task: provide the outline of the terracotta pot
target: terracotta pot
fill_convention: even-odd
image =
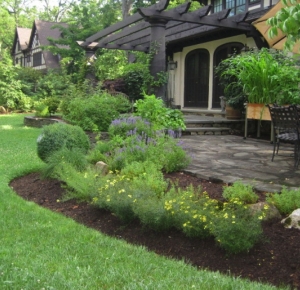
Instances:
[[[232,120],[237,120],[242,118],[242,114],[241,110],[233,109],[231,106],[227,105],[226,106],[226,118]]]

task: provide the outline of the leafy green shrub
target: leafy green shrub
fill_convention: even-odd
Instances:
[[[107,131],[109,126],[113,120],[117,118],[126,108],[131,106],[129,102],[126,98],[122,97],[112,97],[111,95],[102,92],[99,96],[96,94],[89,97],[83,98],[80,97],[69,100],[68,106],[64,105],[62,108],[62,112],[65,120],[73,124],[82,127],[86,131]]]
[[[177,171],[181,170],[186,167],[190,164],[191,159],[187,152],[182,148],[183,142],[164,134],[159,137],[153,142],[149,144],[147,151],[147,159],[151,160],[158,163],[162,165],[162,170],[168,173]]]
[[[99,141],[101,142],[97,142],[95,146],[94,146],[92,150],[90,150],[86,158],[87,158],[88,162],[94,164],[98,162],[98,161],[102,161],[106,163],[108,159],[107,155],[104,154],[108,152],[111,150],[110,143],[108,142],[103,142]]]
[[[268,202],[276,206],[280,213],[284,215],[289,214],[293,211],[298,208],[300,208],[300,189],[294,190],[289,190],[285,187],[284,186],[281,192],[282,193],[277,193],[271,194],[266,198],[267,202]]]
[[[83,153],[81,149],[75,148],[69,149],[65,147],[63,147],[58,151],[56,151],[48,157],[47,162],[45,166],[42,171],[42,174],[45,178],[53,176],[55,177],[55,173],[56,171],[60,171],[59,167],[66,163],[70,164],[77,171],[81,172],[85,170],[88,164],[84,154]]]
[[[131,63],[126,66],[122,75],[123,80],[124,79],[126,86],[126,91],[129,96],[131,100],[137,100],[142,98],[142,93],[143,91],[147,92],[148,90],[149,82],[151,78],[148,65],[147,64],[135,63]]]
[[[62,123],[57,123],[47,126],[45,126],[42,131],[37,140],[37,154],[43,161],[47,162],[47,159],[55,152],[60,150],[65,147],[70,150],[76,148],[82,150],[83,154],[87,152],[90,146],[89,139],[85,133],[80,127]]]
[[[228,203],[224,203],[223,209],[215,214],[212,218],[212,224],[210,224],[210,230],[214,236],[216,241],[218,245],[225,249],[228,254],[236,254],[242,252],[246,252],[250,250],[257,242],[261,240],[263,231],[262,233],[261,221],[263,218],[263,216],[255,215],[245,206],[244,206],[242,202],[236,200]]]
[[[19,100],[18,100],[16,105],[16,109],[23,112],[27,112],[32,111],[34,106],[34,102],[32,98],[30,97],[25,96],[21,96]]]
[[[36,102],[35,103],[35,116],[38,117],[46,117],[50,116],[49,110],[47,105],[44,103],[40,101]]]
[[[251,185],[246,185],[240,182],[236,182],[231,186],[224,186],[223,189],[223,197],[229,201],[236,200],[236,199],[244,203],[248,204],[255,203],[258,199],[258,195],[254,193],[253,188]]]
[[[49,97],[45,99],[44,98],[43,102],[48,108],[49,113],[52,114],[56,113],[57,110],[60,104],[60,99],[57,97]]]
[[[167,108],[164,103],[162,99],[158,98],[154,95],[144,95],[144,99],[141,99],[135,102],[134,106],[136,107],[136,115],[140,116],[144,119],[148,120],[152,125],[154,130],[169,129],[174,129],[178,130],[186,128],[183,117],[183,113],[180,110]]]
[[[160,165],[150,161],[140,162],[135,161],[128,164],[122,169],[121,173],[127,176],[131,180],[133,188],[141,188],[146,187],[156,194],[157,197],[161,197],[167,189],[168,185],[164,178],[163,174],[161,171]]]

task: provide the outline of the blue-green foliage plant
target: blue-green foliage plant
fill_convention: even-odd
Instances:
[[[70,150],[74,149],[78,149],[86,154],[90,147],[90,144],[88,136],[85,133],[79,126],[75,126],[63,123],[57,123],[43,127],[43,129],[37,140],[37,153],[41,160],[47,163],[47,159],[54,153],[64,148],[66,148]]]

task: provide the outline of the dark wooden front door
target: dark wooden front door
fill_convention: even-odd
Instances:
[[[191,52],[186,56],[185,65],[184,105],[186,107],[199,107],[208,108],[209,79],[209,52],[203,49],[199,49]]]
[[[243,44],[239,43],[228,43],[217,48],[214,54],[214,67],[216,67],[222,60],[226,59],[235,53],[237,54],[240,53],[241,49],[243,48]],[[212,108],[220,108],[220,96],[224,96],[224,90],[220,83],[218,76],[215,75],[214,78],[213,91]]]

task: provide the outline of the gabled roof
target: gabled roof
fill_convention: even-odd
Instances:
[[[29,46],[32,46],[32,44],[34,37],[36,31],[37,31],[39,38],[40,45],[49,45],[50,43],[48,39],[46,38],[52,38],[57,39],[61,38],[61,31],[57,28],[53,29],[52,27],[55,25],[60,25],[66,27],[67,27],[67,23],[50,22],[39,20],[35,20],[31,32],[31,34],[29,42]]]
[[[27,49],[29,44],[29,41],[31,33],[31,29],[27,28],[23,28],[17,27],[15,33],[14,41],[12,49],[12,51],[16,51],[15,50],[17,43],[17,41],[19,41],[22,52],[23,51]]]

